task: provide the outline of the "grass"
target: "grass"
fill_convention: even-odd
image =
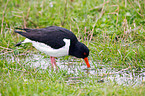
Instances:
[[[96,68],[97,69],[102,68],[101,64],[105,66],[119,70],[129,68],[130,71],[135,70],[139,71],[145,67],[145,10],[145,2],[141,0],[121,0],[123,1],[115,0],[74,0],[54,0],[56,1],[48,0],[0,0],[0,15],[1,13],[0,19],[1,23],[0,30],[1,28],[0,35],[0,95],[4,96],[7,95],[109,95],[124,95],[128,96],[131,95],[145,96],[145,87],[143,81],[141,85],[135,86],[127,86],[119,85],[113,82],[105,83],[98,83],[99,79],[104,77],[99,77],[95,75],[86,74],[80,70],[79,75],[73,74],[68,74],[66,70],[60,69],[58,72],[47,69],[35,68],[29,66],[25,61],[26,56],[23,54],[30,54],[30,52],[37,53],[38,55],[38,51],[29,44],[24,45],[20,47],[13,47],[16,43],[25,39],[19,35],[14,33],[14,28],[18,27],[23,28],[42,28],[48,26],[54,25],[63,27],[68,29],[75,33],[79,40],[84,43],[89,47],[90,51],[90,59],[92,68]],[[71,85],[68,81],[69,77],[80,77],[79,81],[78,83],[76,79]],[[61,59],[67,60],[71,58],[66,57]],[[46,54],[40,54],[43,56],[47,58]],[[96,67],[96,63],[98,64]],[[81,61],[77,62],[80,63]]]
[[[1,91],[2,95],[51,95],[56,96],[61,95],[83,95],[81,96],[88,95],[97,95],[95,96],[102,95],[106,95],[110,96],[115,95],[129,96],[127,95],[139,96],[144,95],[145,86],[143,85],[138,86],[134,87],[128,86],[121,86],[123,85],[118,86],[117,84],[109,83],[110,84],[102,83],[97,83],[95,79],[97,78],[90,78],[88,77],[81,79],[82,81],[83,82],[74,84],[71,85],[65,82],[67,81],[65,80],[67,76],[65,75],[61,75],[66,73],[63,71],[60,73],[50,73],[46,70],[38,70],[41,71],[36,73],[38,74],[34,74],[34,72],[27,73],[15,71],[16,70],[4,70],[9,74],[3,74],[2,80],[3,79],[6,81],[0,84],[3,89]],[[44,72],[41,72],[42,71]],[[84,82],[86,83],[83,83]]]

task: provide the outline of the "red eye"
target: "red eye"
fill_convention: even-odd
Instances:
[[[86,55],[85,51],[84,54],[85,55]]]

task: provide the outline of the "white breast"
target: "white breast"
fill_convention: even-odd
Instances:
[[[54,49],[47,45],[43,43],[38,42],[30,40],[31,39],[26,38],[22,43],[28,43],[28,42],[32,43],[34,47],[38,50],[47,54],[54,57],[64,56],[69,54],[70,40],[71,39],[63,39],[64,43],[65,41],[65,46],[63,46],[63,47],[58,49]]]

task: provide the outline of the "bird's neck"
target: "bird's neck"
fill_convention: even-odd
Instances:
[[[69,49],[69,55],[75,56],[75,52],[77,51],[79,46],[80,46],[80,42],[76,42],[73,46],[72,43]]]

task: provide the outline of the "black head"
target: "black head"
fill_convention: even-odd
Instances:
[[[83,58],[83,59],[89,56],[89,48],[88,50],[87,46],[80,42],[78,42],[74,45],[76,46],[70,46],[69,55],[75,56],[75,57],[79,58]]]
[[[74,46],[72,45],[70,46],[69,55],[75,56],[75,57],[79,58],[83,58],[85,61],[88,68],[90,67],[90,65],[87,57],[89,56],[89,49],[86,47],[88,46],[86,46],[82,43],[81,42],[77,42]]]

